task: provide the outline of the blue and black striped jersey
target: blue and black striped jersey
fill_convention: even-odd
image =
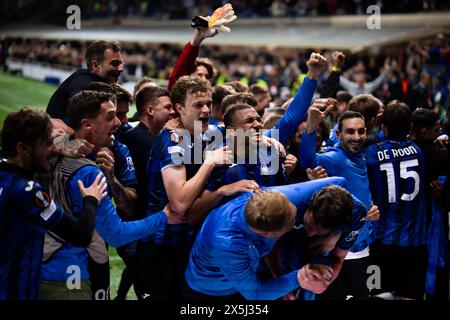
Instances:
[[[208,131],[205,132],[202,137],[191,139],[190,135],[185,130],[182,135],[178,132],[166,130],[161,131],[154,141],[147,167],[148,183],[147,187],[148,197],[147,216],[161,211],[169,201],[162,177],[162,171],[170,167],[183,166],[186,171],[186,181],[192,178],[200,168],[203,162],[203,155],[206,147],[214,149],[223,145],[224,127],[210,126]],[[168,225],[162,230],[151,237],[154,242],[160,244],[169,244],[176,245],[181,243],[185,243],[187,238],[193,236],[193,229],[186,223],[180,224],[172,224]],[[219,139],[216,139],[216,133]]]
[[[50,228],[59,222],[64,213],[53,201],[41,185],[32,180],[32,175],[17,167],[2,161],[0,167],[0,300],[23,300],[36,299],[40,275],[40,267],[42,258],[44,234]]]
[[[123,186],[133,188],[137,188],[137,182],[136,173],[133,161],[128,147],[125,145],[115,140],[114,143],[110,148],[114,155],[114,161],[115,159],[114,168],[114,173],[117,178]]]
[[[425,244],[426,228],[425,182],[425,166],[424,157],[420,148],[412,141],[385,140],[369,147],[365,150],[371,191],[374,203],[380,208],[380,220],[375,223],[374,239],[387,245],[404,246],[417,246]]]

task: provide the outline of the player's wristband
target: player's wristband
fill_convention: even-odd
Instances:
[[[336,66],[333,66],[332,69],[333,72],[341,72],[341,68]]]
[[[308,71],[306,75],[306,77],[310,79],[311,80],[316,80],[314,76]]]

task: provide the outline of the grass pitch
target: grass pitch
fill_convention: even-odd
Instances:
[[[0,71],[0,127],[3,127],[3,122],[8,113],[16,111],[25,106],[33,107],[39,109],[45,110],[48,102],[51,96],[56,89],[56,86],[33,80],[23,78],[23,77],[11,75]]]

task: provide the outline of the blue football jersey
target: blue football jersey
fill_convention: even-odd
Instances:
[[[114,166],[114,173],[117,178],[123,186],[127,187],[136,188],[137,184],[136,172],[132,158],[129,150],[127,146],[115,140],[113,145],[109,148],[113,152],[115,161]]]
[[[424,157],[419,147],[412,141],[385,140],[367,148],[365,152],[367,163],[370,186],[374,204],[378,205],[380,212],[380,220],[375,223],[373,238],[387,245],[406,246],[417,246],[425,244],[426,228],[426,219],[425,188],[424,184],[425,178],[425,166]]]
[[[40,275],[40,267],[42,258],[44,235],[47,230],[59,222],[64,213],[54,202],[40,184],[32,180],[30,174],[17,167],[1,161],[0,166],[0,300],[23,300],[36,299]]]
[[[220,147],[223,143],[223,127],[210,126],[209,130],[200,137],[192,139],[186,135],[182,135],[174,131],[164,130],[156,137],[147,166],[148,182],[148,201],[147,214],[150,215],[158,212],[163,209],[168,202],[168,197],[165,188],[162,176],[162,171],[169,167],[178,166],[184,166],[186,173],[186,181],[190,179],[197,173],[203,162],[202,158],[204,151],[207,147],[213,149]],[[153,241],[159,244],[174,244],[185,243],[187,238],[193,237],[193,229],[186,223],[181,224],[168,224],[162,232],[158,232],[152,236]],[[215,138],[215,133],[220,139]]]

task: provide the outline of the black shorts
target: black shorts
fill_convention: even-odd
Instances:
[[[335,300],[339,301],[350,300],[369,300],[369,289],[367,285],[368,274],[367,273],[367,269],[370,264],[369,257],[364,257],[362,258],[345,260],[337,278],[333,281],[324,293],[316,295],[316,300]]]
[[[227,301],[244,301],[245,299],[240,293],[230,294],[232,295],[218,296],[214,296],[201,293],[193,289],[188,285],[186,281],[185,280],[182,289],[182,300],[185,301],[222,301],[220,302]]]
[[[381,290],[375,290],[375,293],[380,292],[392,292],[401,297],[420,300],[423,299],[425,288],[425,283],[427,263],[427,252],[425,246],[413,247],[390,246],[375,242],[370,247],[370,252],[371,264],[379,266],[381,271]]]
[[[159,245],[147,240],[147,242],[138,242],[134,259],[134,287],[139,300],[181,300],[181,293],[184,280],[184,272],[187,266],[190,250],[190,246]]]
[[[110,300],[110,270],[109,259],[105,264],[100,264],[96,262],[92,259],[90,255],[88,255],[88,266],[91,284],[92,300]]]

